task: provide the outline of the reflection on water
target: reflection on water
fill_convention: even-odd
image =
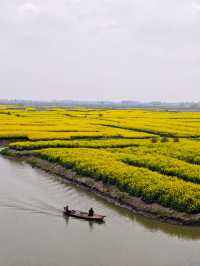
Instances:
[[[173,265],[171,266],[187,265],[196,266],[199,262],[200,229],[192,227],[185,227],[166,224],[142,217],[129,212],[120,207],[107,202],[97,196],[84,191],[75,186],[67,184],[60,178],[31,167],[23,163],[10,160],[0,157],[0,167],[1,171],[0,180],[0,219],[1,223],[0,236],[0,265],[31,266],[36,265],[59,266],[64,265],[77,266],[87,265],[88,266],[108,266],[134,265],[141,266],[164,266]],[[64,205],[69,205],[70,208],[86,211],[92,206],[96,212],[106,215],[105,223],[101,224],[78,219],[64,215],[62,211]]]
[[[94,221],[80,220],[83,222],[88,224],[88,227],[91,232],[94,228],[94,226],[102,225],[101,226],[106,222],[103,222],[99,223]],[[69,220],[78,219],[73,217],[72,217],[64,215],[63,216],[64,220],[65,218],[66,225],[69,225],[71,221]]]
[[[200,227],[185,226],[175,225],[170,224],[161,222],[154,219],[146,218],[142,216],[138,215],[136,215],[118,206],[112,205],[114,204],[109,204],[106,202],[103,203],[119,213],[122,217],[126,217],[133,221],[137,222],[138,223],[146,229],[152,232],[162,232],[167,234],[171,236],[172,237],[177,237],[181,239],[196,240],[200,240]]]

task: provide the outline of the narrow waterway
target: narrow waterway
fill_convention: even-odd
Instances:
[[[5,266],[61,266],[65,265],[74,266],[167,266],[195,266],[200,265],[200,229],[196,228],[190,228],[165,224],[134,215],[120,208],[107,203],[103,200],[71,185],[64,184],[59,178],[32,167],[24,163],[13,161],[0,156],[0,265]],[[68,203],[70,207],[83,210],[87,210],[92,206],[97,212],[107,215],[106,222],[102,224],[91,223],[70,217],[68,219],[62,215],[62,207]]]

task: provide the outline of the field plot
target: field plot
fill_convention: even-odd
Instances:
[[[120,190],[141,198],[148,203],[155,202],[175,210],[190,213],[200,213],[200,113],[152,111],[144,110],[111,110],[89,109],[45,108],[39,110],[31,108],[11,108],[0,106],[0,138],[13,140],[9,145],[9,149],[21,151],[28,150],[33,150],[36,155],[49,161],[58,163],[67,168],[71,168],[80,174],[117,186]]]

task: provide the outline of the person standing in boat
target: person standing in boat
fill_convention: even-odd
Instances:
[[[66,205],[65,210],[66,213],[70,213],[71,211],[70,212],[69,207],[70,206]]]
[[[94,215],[94,211],[93,208],[90,208],[88,212],[88,216],[93,216]]]

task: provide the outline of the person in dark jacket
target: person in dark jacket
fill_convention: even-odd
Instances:
[[[94,215],[94,211],[93,208],[90,208],[88,212],[88,216],[93,216]]]
[[[64,208],[66,213],[70,213],[72,211],[69,210],[69,206],[68,205]]]

